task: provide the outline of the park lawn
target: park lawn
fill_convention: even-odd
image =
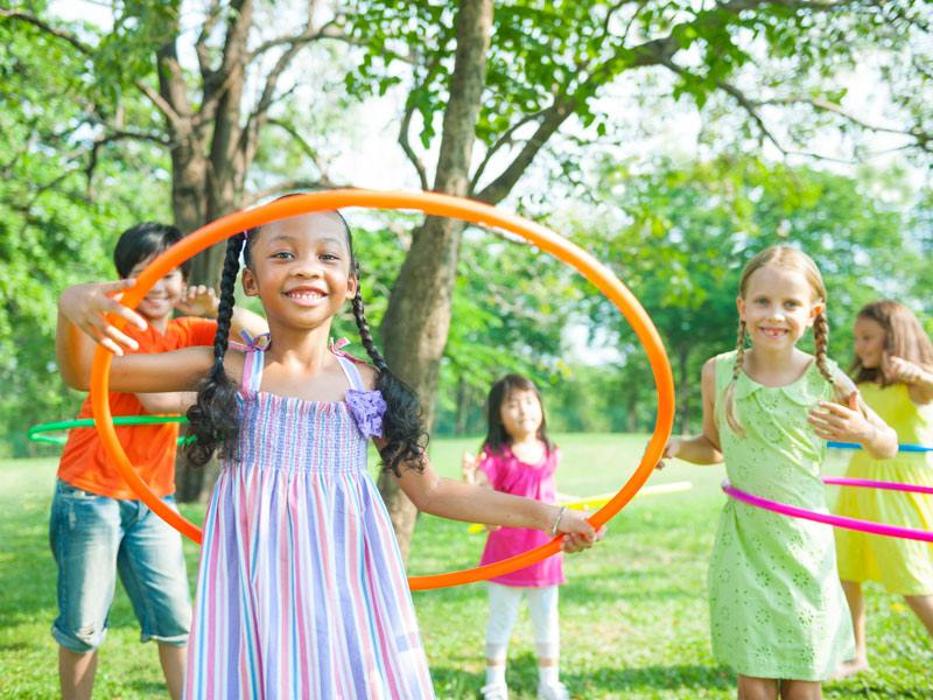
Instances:
[[[561,592],[562,676],[576,698],[729,698],[735,695],[732,673],[713,662],[709,648],[705,586],[706,564],[723,498],[718,486],[723,470],[675,463],[648,483],[690,480],[694,487],[687,492],[638,498],[613,521],[604,542],[592,551],[567,558],[568,583]],[[47,543],[47,517],[56,464],[54,459],[0,460],[0,698],[52,698],[57,693],[56,648],[48,630],[55,613],[55,573]],[[823,686],[826,698],[933,698],[933,647],[920,624],[898,598],[869,586],[867,601],[872,670],[856,678]],[[486,613],[485,591],[481,584],[454,589],[415,592],[414,599],[439,698],[475,698],[483,680],[483,637]],[[118,586],[108,637],[102,648],[95,697],[112,699],[165,697],[155,647],[138,643],[138,629],[126,596]],[[562,492],[584,496],[611,490],[627,477],[643,450],[645,438],[638,435],[559,435],[564,457],[557,484]],[[465,525],[422,515],[413,545],[410,573],[421,574],[470,566],[478,560],[484,537],[467,534]],[[536,669],[530,623],[524,613],[513,637],[507,678],[515,700],[535,697]],[[435,440],[433,459],[440,472],[456,477],[462,450],[476,448],[477,440]],[[189,572],[193,580],[197,563],[197,549],[188,543]],[[184,506],[185,514],[198,521],[203,507]]]

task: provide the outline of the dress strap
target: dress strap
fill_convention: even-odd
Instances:
[[[367,391],[363,383],[362,378],[357,368],[355,363],[351,360],[339,354],[335,354],[336,358],[340,364],[345,374],[352,389],[359,391]]]
[[[245,352],[245,356],[241,384],[241,388],[244,393],[249,394],[259,392],[264,364],[264,353],[271,341],[270,334],[266,333],[253,337],[245,329],[240,332],[245,345],[231,341],[231,345],[241,348]]]
[[[264,351],[257,348],[249,348],[245,354],[241,386],[244,393],[251,394],[258,392],[261,385],[262,376],[264,365]]]

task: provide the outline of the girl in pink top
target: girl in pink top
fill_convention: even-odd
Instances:
[[[487,402],[488,430],[478,458],[466,452],[463,459],[463,476],[466,481],[511,494],[520,495],[548,503],[556,502],[555,474],[559,458],[559,449],[547,438],[545,417],[539,392],[531,381],[519,375],[510,374],[497,381],[491,388]],[[484,700],[506,700],[505,666],[510,635],[517,617],[522,597],[527,597],[535,632],[539,669],[538,700],[564,700],[570,696],[558,676],[559,638],[558,609],[558,586],[564,582],[562,554],[558,554],[523,569],[489,580],[490,612],[486,638],[486,684],[481,690]],[[552,538],[548,533],[524,528],[501,527],[491,528],[480,564],[496,562],[544,544]]]

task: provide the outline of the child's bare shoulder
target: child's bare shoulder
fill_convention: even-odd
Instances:
[[[357,361],[356,366],[359,372],[363,384],[367,389],[371,390],[375,388],[378,375],[376,368],[366,363]]]

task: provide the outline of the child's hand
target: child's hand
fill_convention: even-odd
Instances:
[[[176,309],[183,314],[211,318],[216,318],[219,306],[219,301],[213,288],[205,285],[190,285],[186,290],[182,298],[176,305]]]
[[[468,483],[475,483],[476,479],[476,474],[478,466],[478,457],[470,452],[468,451],[464,451],[462,457],[461,465],[462,479]]]
[[[925,375],[923,369],[914,363],[896,356],[890,356],[885,363],[883,370],[886,376],[895,381],[907,384],[913,384],[920,383]]]
[[[602,525],[595,533],[595,538],[592,542],[587,540],[584,535],[576,533],[565,534],[562,543],[562,550],[566,553],[575,553],[591,547],[594,542],[598,542],[604,538],[606,531],[606,526]],[[579,512],[583,518],[587,518],[591,515],[591,511],[585,509]]]
[[[557,532],[565,534],[562,547],[565,552],[572,553],[590,548],[594,542],[601,538],[602,534],[597,532],[587,520],[588,513],[582,511],[565,509],[559,517]]]
[[[97,342],[118,356],[122,356],[125,348],[138,351],[138,343],[111,324],[105,314],[112,313],[143,330],[147,329],[147,322],[140,314],[118,302],[122,297],[122,291],[134,285],[135,279],[125,279],[114,282],[81,284],[70,287],[63,292],[59,301],[59,309],[63,316]]]
[[[834,402],[820,401],[818,407],[810,411],[808,421],[813,427],[819,437],[826,440],[863,443],[872,439],[875,434],[876,429],[860,411]]]
[[[667,465],[666,460],[675,458],[680,450],[681,442],[681,438],[671,438],[666,445],[661,459],[655,467],[656,470],[663,470]]]

